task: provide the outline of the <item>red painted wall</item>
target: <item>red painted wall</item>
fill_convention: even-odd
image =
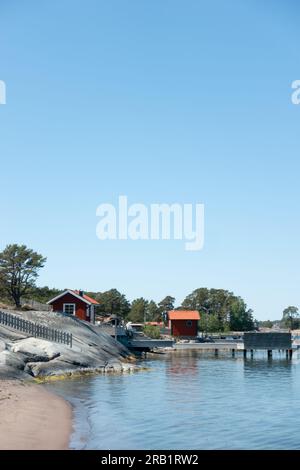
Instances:
[[[198,326],[198,321],[196,320],[171,320],[171,332],[172,336],[190,336],[192,337],[197,336]],[[187,326],[189,322],[191,322],[191,326]]]
[[[66,294],[66,295],[57,300],[51,304],[53,306],[53,310],[59,312],[63,312],[63,304],[66,303],[72,303],[76,304],[76,317],[82,320],[89,321],[90,321],[90,318],[86,316],[88,306],[85,302],[78,299],[70,294]]]

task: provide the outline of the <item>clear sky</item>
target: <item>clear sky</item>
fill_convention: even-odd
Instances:
[[[299,219],[300,179],[299,143],[300,107],[291,103],[291,82],[300,78],[300,32],[299,28],[300,6],[296,0],[146,0],[26,0],[0,0],[0,77],[7,85],[7,105],[0,105],[0,180],[1,250],[9,243],[25,243],[49,258],[39,278],[40,285],[102,291],[115,287],[132,299],[141,296],[158,301],[168,294],[175,296],[178,303],[196,287],[226,288],[243,297],[258,319],[279,318],[287,305],[300,306],[300,223]],[[99,241],[96,236],[96,207],[103,202],[115,203],[122,194],[128,195],[129,203],[205,203],[205,245],[201,252],[186,252],[182,241]]]

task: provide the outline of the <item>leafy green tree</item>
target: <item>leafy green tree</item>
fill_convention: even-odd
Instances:
[[[158,307],[160,312],[160,320],[167,322],[167,312],[173,310],[174,310],[175,298],[169,295],[168,295],[158,303]]]
[[[4,292],[8,299],[12,300],[17,308],[21,308],[21,298],[27,294],[35,287],[35,283],[38,276],[38,272],[45,264],[46,258],[23,245],[12,244],[7,246],[0,254],[0,279],[1,291]]]
[[[126,318],[130,311],[130,302],[126,299],[125,295],[120,293],[117,289],[111,289],[101,293],[90,293],[90,295],[95,297],[94,298],[100,303],[99,312],[105,315],[116,315],[121,317]]]
[[[147,317],[148,301],[143,298],[134,299],[131,305],[131,309],[129,314],[128,317],[129,320],[135,323],[141,323],[147,321]]]
[[[158,303],[158,306],[162,315],[164,315],[169,311],[174,309],[175,298],[171,296],[168,295]]]
[[[205,311],[207,314],[212,313],[211,309],[210,300],[210,290],[206,288],[200,288],[195,290],[190,294],[186,297],[182,303],[182,307],[191,310]]]
[[[214,314],[209,314],[205,313],[200,316],[199,328],[200,330],[201,331],[205,333],[210,333],[223,331],[223,326],[219,321],[218,316]]]
[[[283,314],[282,321],[285,327],[289,328],[292,330],[293,328],[297,328],[299,323],[299,311],[297,307],[293,306],[289,306],[283,310]]]
[[[182,304],[183,308],[199,311],[203,321],[200,320],[200,329],[203,331],[227,331],[231,330],[240,331],[253,330],[254,326],[252,310],[248,309],[245,303],[241,298],[236,296],[231,292],[221,289],[214,289],[200,288],[195,290],[185,298]]]
[[[48,286],[40,287],[34,286],[28,293],[28,297],[31,299],[41,303],[46,303],[51,299],[57,296],[61,293],[63,292],[63,290],[52,288],[46,287]]]
[[[234,331],[246,331],[253,330],[254,328],[253,312],[251,309],[247,309],[245,302],[239,297],[232,300],[230,308],[230,321],[229,330]]]
[[[160,310],[157,305],[152,299],[148,304],[147,306],[146,317],[146,321],[160,321],[161,317]]]

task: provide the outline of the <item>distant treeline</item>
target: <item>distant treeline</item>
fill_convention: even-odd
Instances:
[[[278,320],[273,320],[259,321],[258,324],[259,328],[273,328],[296,329],[300,329],[300,324],[299,311],[298,307],[290,306],[285,309],[284,308],[282,319]]]
[[[130,303],[126,296],[114,288],[104,292],[88,292],[86,293],[96,299],[100,305],[97,311],[99,315],[117,315],[127,320],[135,322],[140,322],[163,321],[168,310],[178,309],[197,310],[201,313],[200,330],[208,332],[245,331],[253,330],[255,326],[252,309],[248,309],[242,298],[236,296],[231,292],[221,289],[214,289],[200,288],[195,290],[185,298],[181,305],[175,305],[175,298],[170,295],[167,296],[157,303],[153,300],[148,300],[142,297],[135,299]],[[31,292],[31,298],[42,303],[47,301],[60,293],[60,289],[51,289],[47,287],[35,287]]]
[[[125,295],[114,289],[103,292],[86,292],[98,301],[100,305],[96,310],[99,315],[115,315],[134,322],[157,321],[164,320],[168,311],[174,309],[181,309],[198,310],[200,314],[200,330],[207,332],[244,331],[254,330],[257,323],[253,320],[253,311],[248,308],[243,299],[224,289],[216,289],[200,288],[195,290],[185,298],[181,305],[176,305],[174,296],[168,295],[158,303],[141,297],[129,302]],[[22,299],[26,298],[45,303],[63,291],[53,288],[36,286],[39,270],[44,267],[46,260],[42,255],[23,245],[12,244],[6,247],[0,254],[0,300],[12,303],[19,309],[22,305]],[[288,307],[284,312],[284,320],[291,328],[295,326],[299,310],[295,307]]]

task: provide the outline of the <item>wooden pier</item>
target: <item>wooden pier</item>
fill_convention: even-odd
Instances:
[[[270,360],[272,358],[274,350],[282,351],[286,351],[286,358],[291,359],[293,354],[292,343],[292,337],[291,333],[276,333],[244,333],[244,356],[247,357],[247,351],[250,351],[251,356],[253,356],[253,350],[267,350],[267,356]]]
[[[179,342],[174,344],[174,350],[198,350],[210,352],[214,352],[217,356],[219,352],[225,351],[226,352],[230,352],[234,355],[237,350],[243,349],[243,344],[241,343],[226,342],[204,343],[179,343]]]
[[[174,344],[175,343],[171,340],[155,339],[146,338],[144,339],[134,339],[128,340],[125,344],[128,348],[132,350],[148,352],[157,349],[172,348]]]
[[[213,352],[217,357],[220,352],[230,352],[233,358],[238,352],[243,354],[244,358],[247,358],[248,353],[252,359],[254,355],[254,351],[258,350],[267,352],[267,356],[270,360],[273,356],[273,351],[285,351],[286,357],[287,359],[291,359],[293,354],[292,341],[291,333],[244,333],[244,342],[231,342],[229,341],[225,342],[203,343],[194,342],[192,343],[174,343],[174,350],[182,351],[187,350],[196,350],[206,352]]]

